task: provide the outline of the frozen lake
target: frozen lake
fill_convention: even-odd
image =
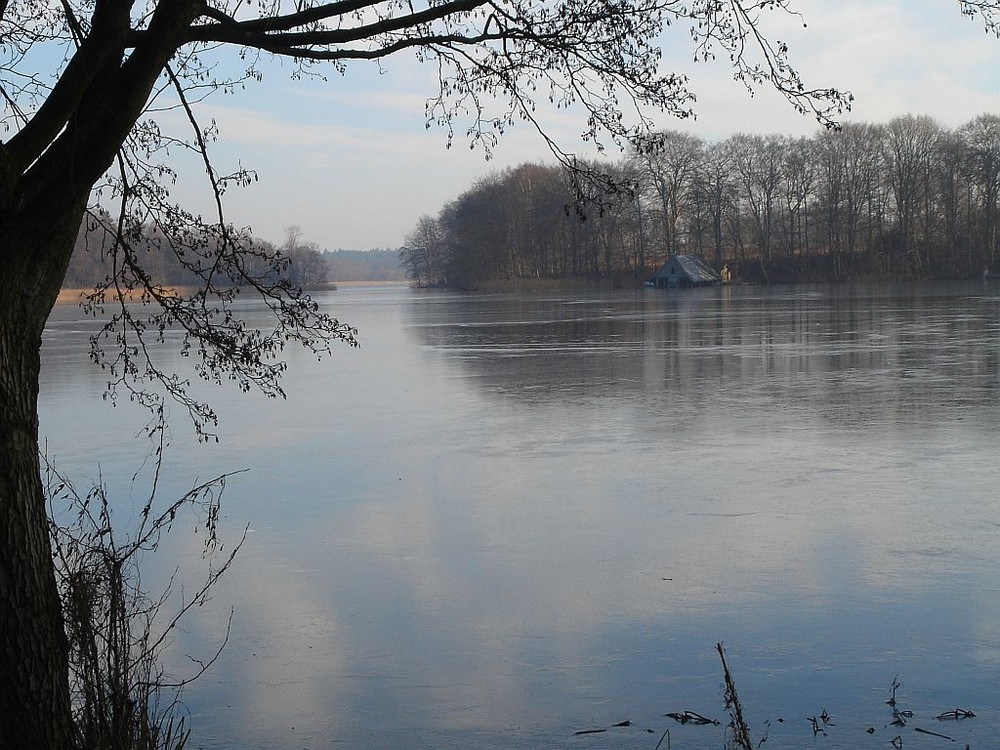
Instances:
[[[231,641],[211,671],[184,692],[196,748],[547,748],[652,750],[668,728],[673,749],[722,748],[724,727],[680,725],[663,714],[691,710],[726,723],[716,642],[723,641],[755,741],[767,731],[766,748],[885,748],[897,736],[910,748],[943,746],[926,729],[984,749],[1000,734],[1000,287],[992,283],[465,295],[392,287],[348,288],[318,297],[325,309],[360,328],[361,350],[341,348],[324,363],[291,351],[285,403],[241,395],[231,388],[208,392],[222,419],[219,445],[198,445],[178,408],[164,471],[165,491],[223,472],[249,468],[228,483],[223,532],[233,541],[249,525],[246,544],[209,605],[196,611],[175,639],[169,666],[180,672],[212,652],[234,608]],[[147,451],[138,411],[101,402],[104,376],[87,361],[86,322],[76,306],[59,306],[47,330],[41,408],[49,455],[80,483],[100,472],[121,493]],[[148,564],[197,579],[199,544],[180,529],[169,542],[172,558]],[[889,690],[896,677],[899,706],[915,712],[906,727],[890,726]],[[834,722],[816,738],[807,718],[827,710]],[[976,712],[974,719],[941,722],[933,717],[958,707]]]

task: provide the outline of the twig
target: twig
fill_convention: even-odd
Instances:
[[[938,720],[958,720],[968,718],[975,718],[975,713],[959,708],[957,708],[952,711],[945,712],[935,717]]]
[[[682,713],[673,712],[665,714],[665,717],[671,718],[682,724],[708,725],[710,724],[718,726],[720,723],[718,720],[709,718],[690,710],[686,710]]]
[[[917,727],[914,728],[914,732],[920,733],[949,740],[952,741],[956,741],[952,737],[932,731]]]

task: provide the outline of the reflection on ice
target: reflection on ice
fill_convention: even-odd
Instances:
[[[219,393],[223,443],[207,450],[175,441],[173,470],[178,476],[251,466],[250,479],[229,486],[229,523],[256,529],[215,602],[177,642],[178,659],[212,641],[235,606],[234,638],[217,667],[185,695],[194,717],[195,747],[482,747],[653,748],[671,710],[721,716],[720,671],[713,644],[723,640],[753,729],[772,719],[768,748],[793,748],[814,740],[806,718],[828,708],[838,726],[822,742],[828,748],[886,747],[885,692],[897,674],[915,711],[926,719],[961,704],[978,717],[948,731],[974,747],[997,733],[1000,704],[994,677],[1000,650],[1000,519],[997,444],[1000,422],[1000,296],[971,287],[821,287],[805,290],[732,289],[525,296],[466,296],[402,289],[347,290],[323,299],[339,317],[360,326],[363,348],[338,355],[333,363],[292,362],[287,404],[261,403]],[[83,461],[79,433],[62,427],[99,377],[67,362],[72,337],[53,335],[47,343],[46,423],[52,452]],[[721,727],[672,727],[675,748],[720,748]],[[90,450],[127,454],[131,433],[111,423]],[[587,738],[573,731],[625,720],[631,726]]]

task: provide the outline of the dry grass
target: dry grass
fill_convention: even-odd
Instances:
[[[730,671],[726,659],[725,652],[722,643],[717,643],[716,648],[721,660],[723,670],[725,706],[730,715],[729,729],[731,733],[731,747],[737,750],[754,750],[754,745],[750,738],[750,732],[743,716],[742,706]]]
[[[83,496],[46,461],[47,496],[54,509],[51,537],[70,653],[70,682],[78,747],[90,750],[184,750],[190,732],[179,690],[209,669],[228,639],[228,632],[215,654],[188,676],[169,676],[162,669],[161,654],[184,615],[207,600],[209,590],[230,565],[242,541],[212,564],[201,586],[177,599],[169,588],[153,597],[141,586],[140,559],[155,552],[181,512],[193,511],[206,538],[207,559],[221,550],[216,534],[220,498],[225,485],[225,475],[204,483],[163,507],[156,500],[156,469],[147,501],[130,530],[124,530],[112,524],[112,508],[104,485],[99,481]]]
[[[92,288],[62,288],[57,297],[56,304],[77,304],[94,291]],[[161,289],[168,295],[180,297],[194,292],[198,288],[185,286],[166,286]],[[141,290],[135,290],[127,294],[127,298],[131,301],[138,301]]]

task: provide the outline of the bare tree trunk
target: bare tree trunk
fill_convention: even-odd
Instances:
[[[45,497],[41,480],[38,443],[38,396],[42,331],[64,275],[83,209],[40,229],[32,227],[30,238],[19,232],[0,232],[0,252],[9,263],[0,282],[0,676],[0,747],[4,750],[66,750],[74,746],[68,679],[68,653],[51,552]]]
[[[33,348],[25,345],[23,327],[10,321],[10,311],[5,309],[0,328],[0,507],[0,633],[0,744],[5,749],[70,748],[67,649],[62,624],[60,604],[54,579],[44,497],[40,477],[38,451],[37,391],[40,337],[33,337]],[[5,298],[2,307],[10,307]]]

